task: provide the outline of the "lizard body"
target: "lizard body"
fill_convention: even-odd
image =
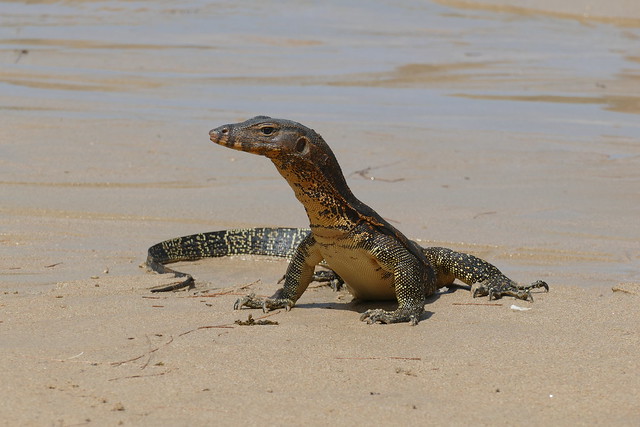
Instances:
[[[268,157],[292,188],[297,199],[303,204],[310,222],[310,229],[262,229],[232,230],[237,234],[245,233],[245,237],[230,244],[225,231],[183,237],[160,243],[150,248],[147,264],[156,271],[172,272],[192,280],[190,276],[165,268],[164,263],[194,258],[181,258],[184,252],[205,256],[223,256],[225,251],[282,256],[291,258],[282,288],[269,298],[263,299],[251,295],[237,300],[235,307],[262,308],[266,310],[292,307],[313,279],[315,266],[322,262],[340,276],[354,297],[365,300],[398,300],[398,308],[393,311],[373,309],[362,314],[361,319],[371,323],[408,322],[413,325],[417,324],[424,310],[425,298],[457,279],[469,285],[478,284],[473,296],[487,295],[491,298],[509,295],[524,299],[532,299],[530,289],[542,287],[548,290],[546,282],[538,281],[526,286],[520,286],[505,276],[493,265],[476,257],[444,248],[423,248],[407,238],[372,209],[354,196],[348,186],[335,156],[321,136],[311,129],[292,121],[259,116],[241,123],[225,125],[210,131],[210,139],[218,145]],[[290,250],[279,253],[251,252],[247,248],[273,246],[272,238],[280,239],[280,245]],[[152,254],[152,248],[164,248],[164,254],[157,250]],[[279,236],[275,231],[264,230],[288,230]],[[222,245],[225,249],[211,250]],[[263,235],[253,240],[254,234]]]

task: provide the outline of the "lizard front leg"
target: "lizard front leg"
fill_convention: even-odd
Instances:
[[[256,297],[254,293],[237,300],[234,305],[234,309],[239,309],[244,306],[251,308],[262,308],[265,312],[273,309],[284,308],[289,311],[307,288],[313,278],[315,265],[322,261],[322,257],[317,249],[317,245],[311,233],[300,243],[288,267],[285,277],[285,282],[282,288],[278,289],[273,296],[266,298]]]
[[[412,325],[417,325],[424,311],[425,299],[426,295],[435,292],[435,274],[431,265],[417,254],[412,252],[388,235],[383,235],[379,237],[371,250],[371,254],[385,270],[393,273],[393,283],[398,303],[398,308],[392,312],[380,309],[369,309],[361,315],[360,320],[365,321],[370,324],[379,322],[387,324],[391,323],[408,322]]]
[[[495,266],[475,256],[439,247],[430,247],[421,249],[426,257],[433,265],[436,271],[438,280],[438,287],[450,285],[457,279],[471,286],[475,286],[473,297],[489,295],[489,299],[498,299],[504,296],[512,296],[519,299],[534,301],[530,290],[537,288],[544,288],[547,292],[550,288],[546,282],[539,280],[529,285],[520,285],[506,276]]]

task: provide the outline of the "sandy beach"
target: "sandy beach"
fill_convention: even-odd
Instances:
[[[275,13],[271,2],[215,3],[192,0],[184,2],[3,2],[0,6],[0,366],[0,425],[364,425],[638,425],[640,421],[640,104],[640,12],[632,1],[616,0],[605,10],[587,1],[518,3],[499,0],[371,3],[366,8],[357,4],[287,2],[286,13]],[[248,256],[180,263],[175,268],[195,275],[195,290],[153,295],[150,288],[173,282],[171,277],[141,270],[149,246],[169,238],[218,229],[265,226],[308,226],[304,210],[268,160],[216,146],[208,140],[209,129],[261,114],[295,120],[317,130],[332,147],[355,194],[408,236],[427,246],[444,246],[481,256],[521,283],[546,280],[551,292],[534,292],[535,301],[473,299],[464,288],[430,297],[420,325],[368,325],[358,320],[362,311],[394,304],[355,303],[347,293],[314,284],[291,311],[232,310],[235,299],[249,292],[272,295],[288,263],[284,260]],[[278,323],[243,327],[249,315]]]

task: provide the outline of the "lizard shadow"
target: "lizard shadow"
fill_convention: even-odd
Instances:
[[[388,301],[369,301],[359,300],[355,298],[347,302],[329,302],[309,303],[295,304],[299,308],[316,308],[338,310],[346,310],[358,313],[362,313],[370,309],[382,309],[391,311],[396,309],[398,305],[397,301],[390,300]],[[470,291],[471,286],[454,284],[448,287],[439,289],[436,293],[426,298],[425,305],[431,304],[438,300],[442,295],[451,294],[459,290]],[[419,319],[421,321],[431,318],[435,313],[426,309]]]

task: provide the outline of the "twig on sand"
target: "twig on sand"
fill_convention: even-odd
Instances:
[[[44,266],[44,268],[52,268],[59,265],[63,264],[63,262],[60,262],[56,263]]]
[[[335,357],[335,359],[342,360],[382,360],[386,359],[395,360],[422,360],[422,358],[418,357],[406,357],[390,356],[387,356],[383,357]]]
[[[169,337],[171,338],[165,343],[160,346],[156,347],[141,355],[133,358],[122,361],[116,362],[111,362],[110,365],[114,366],[118,366],[131,362],[138,360],[159,350],[159,349],[172,343],[174,339],[173,337]],[[143,365],[142,370],[146,367],[148,362]]]
[[[140,374],[128,376],[112,378],[108,379],[108,381],[114,381],[122,379],[128,379],[139,378],[148,377],[161,376],[173,371],[170,369],[163,372],[152,374],[148,374],[144,375]]]
[[[406,178],[397,178],[393,179],[377,178],[368,174],[373,170],[374,170],[397,164],[397,162],[376,166],[370,166],[360,170],[355,171],[348,176],[358,175],[365,179],[370,180],[375,180],[393,183],[402,181]]]
[[[140,355],[123,361],[113,362],[110,363],[111,366],[120,366],[124,364],[136,361],[146,356],[148,356],[147,360],[140,369],[145,369],[148,365],[150,360],[151,354],[156,352],[162,348],[171,344],[174,340],[172,335],[169,340],[160,346],[155,347]],[[177,335],[177,337],[181,337],[196,331],[207,329],[231,329],[235,328],[234,324],[221,324],[219,325],[207,325],[188,330]],[[280,313],[283,310],[279,310],[266,314],[255,319],[257,321]]]
[[[503,304],[501,303],[474,303],[468,302],[470,303],[452,303],[452,305],[457,305],[462,306],[466,305],[483,306],[503,306]]]
[[[260,283],[261,281],[259,278],[258,280],[245,284],[237,286],[232,287],[222,291],[211,293],[194,295],[190,295],[189,298],[198,298],[205,297],[213,298],[221,296],[230,295],[245,295],[243,294],[237,294],[238,291],[244,290],[250,287]]]

